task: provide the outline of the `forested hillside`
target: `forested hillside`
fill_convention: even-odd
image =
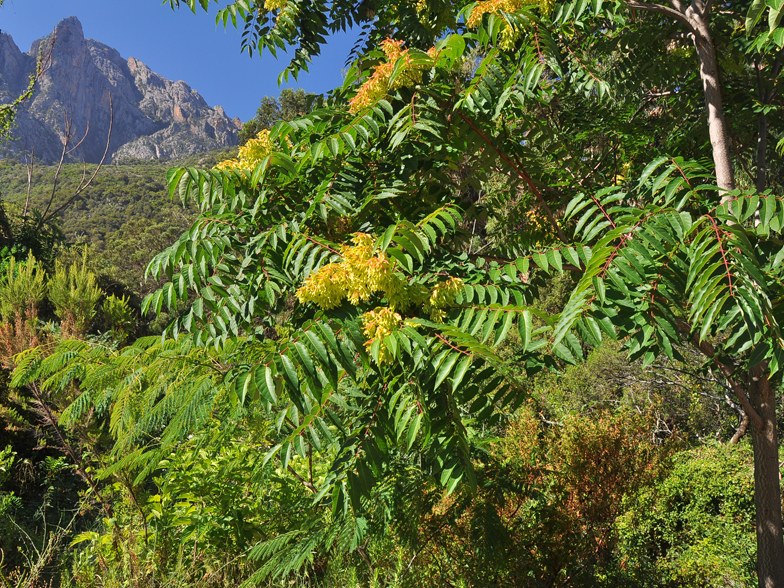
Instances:
[[[34,167],[28,202],[26,166],[2,163],[0,319],[0,577],[6,586],[94,588],[285,586],[330,588],[499,587],[784,587],[784,527],[782,522],[784,323],[784,122],[781,115],[784,32],[781,3],[496,0],[306,4],[295,0],[238,0],[217,11],[218,22],[241,29],[244,51],[291,49],[281,79],[296,78],[338,30],[360,30],[343,83],[325,96],[289,91],[263,100],[256,117],[242,128],[240,148],[163,165],[142,162],[92,169]],[[210,0],[169,0],[172,9],[210,10]],[[18,112],[13,102],[0,112],[8,124]]]
[[[197,155],[179,161],[138,161],[109,165],[102,168],[87,191],[83,193],[60,215],[58,225],[67,243],[88,245],[97,267],[138,294],[145,294],[153,285],[144,285],[143,275],[147,264],[153,255],[171,243],[195,219],[196,209],[170,197],[166,185],[166,172],[173,166],[211,166],[237,152],[235,147]],[[36,161],[30,183],[30,207],[43,210],[52,198],[51,208],[55,209],[71,199],[86,169],[88,177],[95,169],[96,165],[65,164],[54,183],[57,166],[46,166]],[[8,159],[0,161],[0,183],[4,205],[12,212],[24,207],[28,192],[28,171],[26,165]]]

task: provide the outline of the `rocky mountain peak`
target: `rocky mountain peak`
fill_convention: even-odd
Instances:
[[[70,157],[89,162],[99,161],[105,149],[112,109],[113,127],[109,153],[111,159],[169,159],[236,144],[240,122],[229,118],[221,107],[211,108],[198,92],[182,81],[171,81],[154,72],[142,62],[132,57],[124,59],[117,50],[85,36],[79,18],[69,17],[58,24],[53,34],[34,42],[26,54],[22,53],[8,34],[0,34],[0,104],[12,101],[26,84],[35,66],[40,51],[48,51],[54,41],[51,66],[41,81],[34,96],[20,111],[15,135],[18,139],[3,146],[4,153],[18,156],[35,148],[35,155],[49,162],[59,159],[62,148],[65,119],[72,120],[73,145],[89,130],[86,139]]]
[[[29,57],[21,52],[10,35],[4,33],[0,33],[0,77],[4,80],[12,80],[16,83],[11,87],[5,87],[0,84],[0,103],[5,103],[13,101],[22,90],[20,83],[23,78],[28,65]]]
[[[85,40],[83,30],[81,23],[75,15],[61,20],[55,28],[55,34],[59,42],[60,48],[65,51],[66,47],[79,47]]]

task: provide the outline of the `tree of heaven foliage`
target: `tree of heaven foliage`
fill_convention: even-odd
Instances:
[[[523,400],[517,381],[541,368],[577,362],[605,338],[622,339],[631,357],[649,363],[661,355],[680,360],[683,346],[693,346],[705,358],[702,368],[720,373],[749,418],[754,450],[759,586],[784,587],[784,556],[775,407],[784,359],[781,304],[784,299],[784,201],[759,176],[778,189],[781,180],[767,176],[767,133],[777,134],[778,112],[770,104],[780,82],[780,6],[722,6],[716,31],[709,18],[713,4],[655,5],[580,0],[562,3],[492,0],[476,3],[319,2],[238,0],[219,12],[218,19],[244,26],[247,49],[298,47],[288,72],[296,74],[318,50],[328,32],[356,24],[367,27],[344,85],[319,101],[309,115],[278,124],[244,146],[238,158],[210,170],[176,169],[168,173],[171,193],[198,202],[202,213],[191,229],[150,263],[150,273],[170,281],[145,302],[154,313],[194,300],[168,333],[195,349],[230,349],[205,386],[224,385],[239,406],[260,403],[272,423],[264,465],[290,471],[315,453],[331,465],[314,486],[314,504],[330,503],[336,516],[359,521],[374,485],[383,478],[394,456],[418,451],[424,468],[450,491],[463,482],[473,486],[471,424],[496,419],[497,408]],[[209,395],[200,386],[169,386],[158,365],[146,416],[128,401],[111,416],[134,431],[125,459],[146,471],[224,395]],[[44,379],[50,387],[81,377],[91,386],[119,394],[139,365],[126,361],[139,347],[102,358],[98,363],[115,366],[116,379],[86,378],[95,366],[68,348],[50,359],[35,351],[21,359],[16,382]],[[731,163],[744,167],[744,147],[733,154],[716,130],[717,117],[728,120],[725,103],[733,105],[733,117],[758,117],[757,175],[741,190]],[[717,102],[704,42],[721,37],[731,44],[733,99]],[[575,285],[563,311],[551,317],[530,307],[547,273],[570,272]],[[503,207],[517,209],[515,230],[475,248],[476,224]],[[496,351],[514,329],[526,374],[511,373]],[[143,441],[145,429],[171,424],[158,444]],[[292,538],[260,548],[267,555]],[[487,187],[500,177],[504,187],[492,193]],[[62,373],[65,352],[71,361],[67,378]],[[73,412],[89,409],[89,395]],[[681,139],[685,124],[692,124],[688,140]],[[667,151],[682,146],[688,158]],[[700,22],[683,26],[686,13]]]

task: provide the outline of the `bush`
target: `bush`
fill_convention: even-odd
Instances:
[[[20,317],[27,317],[30,313],[37,318],[37,308],[44,298],[46,293],[45,278],[45,272],[36,261],[35,257],[30,255],[26,262],[17,262],[13,256],[9,259],[7,271],[0,281],[0,314],[5,322],[13,322]]]
[[[75,261],[68,269],[58,260],[55,265],[55,271],[49,282],[49,298],[55,308],[55,312],[61,320],[61,327],[65,335],[79,337],[87,333],[96,311],[96,306],[102,294],[96,283],[95,275],[87,267],[87,253],[86,248],[80,263]]]
[[[690,587],[756,586],[755,560],[756,556],[755,516],[752,448],[745,444],[702,447],[681,452],[674,456],[672,471],[659,485],[646,489],[624,505],[626,511],[619,521],[619,550],[625,569],[643,585]]]

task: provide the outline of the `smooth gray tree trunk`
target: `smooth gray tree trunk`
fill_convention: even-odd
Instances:
[[[671,6],[627,0],[629,8],[662,14],[675,19],[687,27],[693,40],[698,59],[706,106],[708,128],[718,187],[722,193],[736,189],[729,140],[729,134],[724,112],[719,73],[714,44],[710,32],[710,19],[712,0],[694,0],[687,7],[679,0],[671,0]]]
[[[691,6],[687,12],[687,16],[692,12],[690,19],[694,24],[694,43],[700,66],[700,76],[702,80],[707,111],[707,120],[718,187],[723,192],[735,190],[735,182],[730,150],[729,134],[725,117],[717,62],[713,43],[707,21],[708,16],[702,17],[695,16]]]

